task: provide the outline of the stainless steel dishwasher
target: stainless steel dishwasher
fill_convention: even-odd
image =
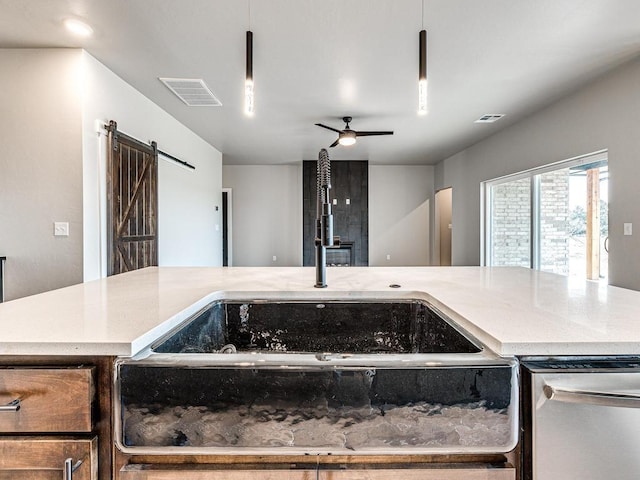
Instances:
[[[524,455],[523,479],[528,480],[637,480],[640,476],[640,357],[556,357],[541,359],[522,359],[523,371],[525,430],[530,432],[523,441]]]

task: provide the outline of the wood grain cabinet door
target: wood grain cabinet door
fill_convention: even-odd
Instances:
[[[73,368],[0,368],[0,433],[44,433],[48,432],[67,433],[91,432],[93,424],[91,415],[94,395],[93,367]]]
[[[0,480],[98,480],[97,438],[86,439],[70,438],[18,437],[1,437],[0,442]],[[64,473],[65,464],[68,460],[72,467],[72,473],[70,477]]]
[[[184,465],[127,465],[120,471],[119,480],[171,480],[175,479],[186,480],[342,480],[416,480],[515,480],[515,469],[509,466],[494,467],[474,464],[469,465],[459,464],[435,464],[431,468],[359,469],[331,470],[321,469],[317,472],[313,469],[298,469],[294,470],[280,469],[241,469],[235,470],[223,469],[201,465],[194,466]]]

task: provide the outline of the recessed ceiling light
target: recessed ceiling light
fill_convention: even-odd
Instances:
[[[74,34],[80,36],[87,37],[93,34],[93,28],[87,24],[79,20],[70,18],[64,21],[64,24],[67,29]]]

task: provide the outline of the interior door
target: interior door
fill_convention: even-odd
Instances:
[[[443,266],[451,266],[452,262],[452,193],[452,188],[448,187],[438,191],[435,196],[435,241],[436,255],[438,258],[435,264]]]
[[[157,221],[158,200],[157,195],[157,171],[158,153],[156,143],[144,144],[118,131],[116,122],[111,121],[108,128],[107,215],[108,242],[108,276],[158,264]]]

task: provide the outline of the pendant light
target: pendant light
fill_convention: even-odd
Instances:
[[[245,90],[245,113],[251,117],[254,113],[254,94],[253,71],[253,33],[250,31],[246,31],[246,67]]]
[[[427,33],[424,27],[424,0],[422,2],[422,29],[419,33],[419,70],[418,93],[418,115],[426,115],[428,111],[427,106]]]
[[[245,89],[245,113],[249,116],[253,116],[255,110],[254,97],[253,66],[253,34],[251,30],[251,2],[249,0],[248,5],[248,10],[249,30],[246,31],[246,66]]]

